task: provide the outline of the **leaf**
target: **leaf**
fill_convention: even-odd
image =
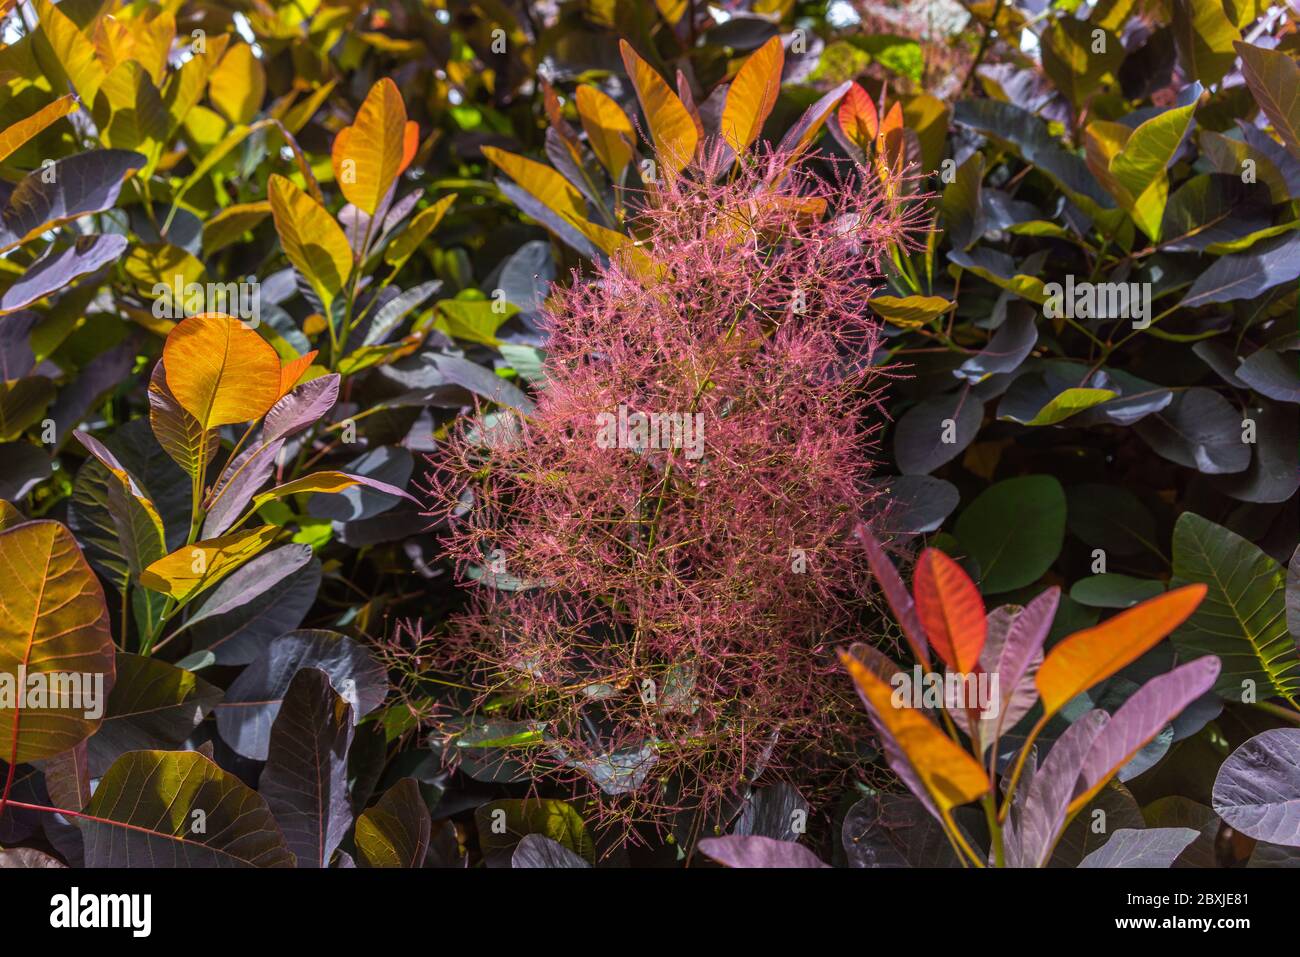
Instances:
[[[355,838],[359,867],[398,868],[422,868],[428,849],[431,831],[431,819],[415,779],[408,777],[402,779],[385,793],[377,804],[360,815],[357,820]]]
[[[1230,530],[1186,510],[1179,517],[1173,531],[1173,585],[1193,582],[1206,590],[1205,601],[1173,636],[1174,645],[1182,655],[1214,654],[1221,659],[1223,667],[1216,690],[1227,699],[1241,700],[1247,690],[1260,700],[1279,694],[1295,704],[1300,701],[1300,659],[1285,622],[1285,575],[1280,565],[1255,545]]]
[[[632,159],[636,134],[631,122],[616,101],[591,84],[582,84],[577,87],[575,98],[580,121],[591,148],[614,182],[620,181],[624,170]]]
[[[778,145],[776,152],[796,158],[811,144],[836,108],[852,88],[851,82],[846,82],[825,94],[804,112],[800,118],[786,133]]]
[[[94,44],[81,30],[77,24],[50,0],[35,0],[34,7],[40,26],[41,35],[53,53],[58,70],[70,82],[83,103],[93,103],[100,84],[104,81],[105,71],[96,56]]]
[[[1070,589],[1070,598],[1085,606],[1105,608],[1126,608],[1162,593],[1164,589],[1162,582],[1113,573],[1099,573],[1081,579]]]
[[[286,255],[295,268],[311,285],[327,309],[342,290],[352,271],[353,254],[345,233],[335,220],[320,203],[281,175],[271,175],[268,185],[268,195],[277,232]]]
[[[930,645],[942,661],[955,671],[968,674],[975,671],[988,632],[984,604],[976,586],[956,562],[937,549],[926,548],[915,567],[913,584],[917,614]]]
[[[116,656],[116,681],[109,697],[103,723],[87,744],[91,776],[101,777],[120,756],[128,752],[181,745],[212,710],[223,695],[219,689],[186,670],[156,659],[118,652]]]
[[[1251,738],[1235,750],[1219,768],[1213,787],[1213,808],[1230,827],[1256,840],[1293,847],[1300,847],[1300,731],[1291,727],[1266,731]]]
[[[961,494],[951,483],[926,475],[888,477],[881,477],[880,487],[890,504],[881,517],[880,528],[882,532],[901,535],[920,534],[936,531],[959,504]]]
[[[913,329],[929,323],[948,312],[955,303],[942,297],[915,295],[901,298],[879,294],[868,301],[868,305],[879,315],[887,321],[902,328]]]
[[[955,526],[955,535],[979,565],[981,591],[985,594],[1004,592],[1033,583],[1051,567],[1060,553],[1064,539],[1066,508],[1064,492],[1054,476],[1032,475],[1000,481],[982,492],[960,515]]]
[[[587,833],[582,818],[569,803],[552,799],[530,798],[497,800],[479,806],[474,813],[485,861],[489,867],[509,867],[514,851],[523,838],[530,834],[538,834],[557,842],[589,863],[595,863],[595,848],[591,836]]]
[[[1006,846],[1008,865],[1015,867],[1042,867],[1047,863],[1067,821],[1067,810],[1081,768],[1093,743],[1109,721],[1109,716],[1102,710],[1094,709],[1079,716],[1054,742],[1046,758],[1015,796],[1015,802],[1007,822]]]
[[[576,868],[585,869],[593,866],[583,858],[557,842],[540,834],[528,834],[521,839],[515,849],[511,859],[511,867],[516,868]]]
[[[65,94],[47,104],[35,113],[10,125],[0,133],[0,163],[29,141],[58,120],[79,109],[80,105],[72,94]]]
[[[7,382],[0,382],[0,442],[11,442],[20,438],[25,430],[42,419],[55,397],[54,382],[43,376],[30,376]]]
[[[140,584],[175,599],[180,604],[185,604],[197,594],[215,584],[268,546],[281,531],[277,526],[266,525],[253,529],[249,529],[184,546],[150,564],[139,576]]]
[[[870,150],[876,141],[879,129],[879,120],[877,108],[870,96],[860,84],[853,82],[841,101],[837,115],[840,128],[850,141],[864,151]]]
[[[0,316],[23,308],[70,285],[80,278],[120,258],[127,245],[126,237],[112,235],[79,236],[71,246],[60,249],[51,244],[39,258],[0,296]]]
[[[1220,257],[1198,276],[1180,303],[1179,307],[1192,308],[1206,305],[1254,298],[1275,287],[1295,280],[1300,274],[1300,234],[1292,234],[1254,247],[1249,251]]]
[[[972,383],[978,383],[991,375],[1012,372],[1017,369],[1032,350],[1037,341],[1038,333],[1032,317],[1017,310],[1003,322],[983,350],[963,362],[953,374]]]
[[[1135,427],[1138,434],[1148,445],[1163,457],[1177,464],[1211,475],[1245,472],[1250,462],[1250,447],[1243,440],[1243,426],[1241,413],[1217,392],[1203,387],[1193,387],[1177,394],[1166,409],[1145,417]]]
[[[304,354],[285,362],[281,368],[279,384],[279,393],[281,398],[288,394],[300,380],[318,354],[318,350],[310,350]]]
[[[363,647],[351,639],[332,631],[307,629],[288,633],[273,639],[261,654],[229,686],[224,700],[216,709],[217,727],[222,737],[237,753],[254,760],[267,760],[272,727],[293,677],[302,668],[315,668],[328,674],[333,689],[352,706],[354,724],[381,705],[387,691],[386,671]]]
[[[246,43],[236,43],[229,46],[217,65],[208,75],[208,95],[213,105],[231,124],[247,124],[259,113],[266,90],[266,73],[260,59],[254,54],[252,46]]]
[[[840,660],[849,673],[862,700],[907,760],[929,798],[944,815],[955,807],[981,797],[990,790],[991,784],[983,769],[976,760],[944,734],[919,709],[894,707],[892,688],[854,657],[841,651]]]
[[[780,36],[773,36],[745,60],[727,91],[719,127],[722,138],[737,155],[744,152],[760,135],[763,125],[775,106],[779,92],[784,61],[784,50]]]
[[[1043,426],[1056,424],[1078,413],[1115,398],[1119,394],[1111,389],[1088,388],[1068,388],[1053,398],[1035,414],[1033,418],[1023,423],[1028,426]]]
[[[280,397],[280,363],[273,347],[238,319],[219,313],[205,313],[183,319],[171,332],[164,345],[162,361],[168,389],[204,431],[221,425],[247,422],[264,416]]]
[[[372,217],[413,157],[418,146],[418,125],[409,121],[400,92],[392,80],[385,77],[373,86],[356,115],[354,123],[338,132],[333,144],[332,159],[336,180],[348,201]]]
[[[559,174],[545,165],[491,146],[484,146],[481,151],[486,158],[510,176],[527,192],[568,222],[586,222],[586,205],[581,193]]]
[[[451,193],[417,214],[407,227],[394,238],[384,251],[385,262],[399,269],[440,223],[457,198],[457,194]]]
[[[347,757],[353,734],[351,707],[332,690],[328,676],[315,668],[304,668],[294,675],[271,731],[267,762],[259,781],[259,790],[284,833],[287,846],[295,856],[299,867],[326,867],[352,823],[352,809],[348,788]]]
[[[1220,663],[1214,656],[1204,656],[1151,679],[1121,705],[1092,744],[1079,774],[1069,808],[1071,814],[1087,805],[1108,781],[1117,774],[1171,721],[1193,702],[1211,689],[1219,673]]]
[[[168,386],[163,361],[155,364],[148,389],[151,428],[159,444],[173,461],[190,477],[204,474],[220,444],[217,429],[206,429],[180,405]]]
[[[849,866],[855,868],[934,867],[960,867],[961,863],[940,824],[923,804],[911,795],[899,793],[876,793],[858,800],[845,816],[841,833],[841,842]]]
[[[1046,717],[1053,715],[1074,697],[1138,659],[1189,617],[1204,598],[1206,590],[1202,584],[1174,589],[1122,612],[1096,626],[1075,632],[1056,644],[1046,656],[1036,678]]]
[[[929,668],[928,640],[917,615],[913,598],[904,585],[896,569],[866,524],[860,522],[855,526],[854,535],[866,552],[872,574],[885,597],[910,649],[919,662]]]
[[[1240,41],[1241,34],[1226,14],[1222,2],[1193,2],[1189,0],[1175,0],[1173,7],[1173,33],[1186,76],[1194,78],[1207,86],[1219,83],[1232,68],[1236,58],[1234,44]]]
[[[107,489],[107,507],[112,517],[131,576],[137,580],[143,569],[164,555],[167,549],[165,528],[155,504],[126,470],[109,449],[89,435],[77,430],[73,435],[105,469],[110,477]]]
[[[311,559],[311,546],[288,544],[258,556],[223,580],[197,609],[181,630],[190,629],[192,647],[213,653],[219,665],[243,665],[254,661],[273,638],[299,628],[315,600],[322,580],[321,562]]]
[[[145,165],[145,158],[138,153],[122,150],[92,150],[54,161],[52,165],[31,172],[20,181],[11,194],[3,212],[0,230],[0,253],[59,225],[112,207],[116,202],[125,178]]]
[[[1135,829],[1120,828],[1114,831],[1105,845],[1087,855],[1078,866],[1082,868],[1169,868],[1178,857],[1200,834],[1196,829],[1182,827]]]
[[[1259,105],[1293,156],[1300,159],[1300,68],[1289,55],[1281,50],[1271,50],[1236,40],[1232,45],[1242,60],[1242,74]]]
[[[903,414],[894,429],[894,456],[900,471],[905,475],[927,474],[960,454],[975,438],[983,418],[984,404],[966,387],[953,392],[923,400]]]
[[[620,39],[619,46],[623,62],[644,113],[660,164],[670,178],[679,173],[694,157],[699,137],[693,118],[681,100],[654,68],[641,58],[625,40]]]
[[[100,726],[100,717],[86,717],[96,706],[86,696],[55,708],[55,699],[62,703],[66,692],[52,687],[48,706],[24,708],[27,697],[14,686],[21,666],[28,676],[74,674],[91,683],[83,694],[107,695],[113,686],[115,672],[112,641],[103,591],[68,529],[55,521],[40,520],[18,524],[0,532],[0,650],[0,674],[5,678],[0,706],[0,753],[10,765],[51,757],[82,742]]]
[[[754,835],[727,835],[720,837],[703,838],[699,843],[700,852],[730,868],[825,868],[829,867],[812,852],[798,843]]]
[[[310,493],[338,493],[357,486],[374,489],[385,494],[406,499],[418,503],[418,499],[403,490],[384,482],[359,475],[353,475],[336,471],[322,471],[282,484],[256,496],[253,500],[254,508],[259,508],[267,502],[295,494]]]
[[[149,750],[124,754],[102,778],[85,812],[92,817],[82,821],[88,867],[292,867],[294,861],[262,797],[200,753]]]

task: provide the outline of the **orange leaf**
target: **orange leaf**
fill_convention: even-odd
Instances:
[[[976,585],[955,561],[938,549],[926,548],[915,567],[913,584],[917,614],[923,629],[936,654],[953,670],[970,674],[976,669],[987,634],[987,624],[984,604]]]
[[[275,226],[285,253],[298,272],[310,282],[327,307],[342,290],[353,268],[353,252],[345,234],[337,222],[321,204],[285,177],[273,174],[268,181],[268,195]]]
[[[878,134],[879,120],[877,109],[870,96],[860,84],[854,82],[841,104],[838,114],[838,120],[845,135],[863,150],[868,150],[875,141]]]
[[[694,156],[699,137],[693,118],[681,100],[657,71],[638,55],[625,40],[620,40],[620,47],[625,67],[635,89],[653,139],[660,163],[666,167],[669,175],[675,175],[691,161]]]
[[[864,703],[886,729],[907,759],[936,805],[945,813],[955,807],[980,798],[990,790],[991,784],[979,762],[948,737],[918,709],[893,706],[893,688],[853,656],[840,651],[840,660],[848,671]]]
[[[1078,694],[1115,673],[1137,659],[1188,618],[1205,596],[1207,589],[1205,584],[1197,583],[1167,592],[1120,613],[1097,626],[1076,632],[1059,642],[1046,657],[1037,674],[1036,681],[1047,718]]]
[[[0,135],[0,161],[6,159],[15,151],[57,120],[79,109],[80,105],[72,94],[67,94],[51,102],[35,113],[7,127]]]
[[[332,159],[335,176],[345,197],[355,206],[368,214],[373,215],[414,154],[418,141],[418,128],[408,122],[402,97],[395,83],[390,78],[383,78],[374,85],[356,115],[354,123],[340,131],[333,144]]]
[[[192,416],[203,431],[222,425],[252,421],[263,416],[280,397],[281,368],[278,355],[269,343],[237,319],[220,313],[204,313],[181,320],[168,336],[163,351],[163,365],[167,386],[181,406]]]
[[[784,56],[784,50],[779,36],[773,36],[748,58],[740,68],[727,93],[720,124],[721,136],[737,154],[747,149],[758,137],[764,123],[774,108],[779,92]]]
[[[307,353],[285,363],[281,368],[280,387],[281,396],[287,394],[297,383],[318,353],[318,350],[312,350]]]

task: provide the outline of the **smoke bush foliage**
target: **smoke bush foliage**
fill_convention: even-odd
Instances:
[[[634,227],[655,263],[622,253],[553,295],[544,314],[550,345],[545,384],[530,415],[470,419],[434,460],[434,511],[452,521],[445,543],[462,577],[478,580],[471,608],[451,624],[446,663],[471,668],[481,704],[496,702],[541,732],[523,756],[583,781],[628,820],[698,802],[708,806],[760,769],[835,751],[836,734],[851,713],[842,683],[832,679],[831,642],[854,617],[864,582],[858,556],[845,540],[846,521],[873,510],[872,453],[881,422],[879,395],[885,372],[875,364],[879,327],[865,306],[889,245],[908,241],[909,214],[894,190],[846,185],[815,174],[788,152],[771,152],[728,177],[717,153],[645,196]],[[701,444],[636,435],[637,414],[683,416]],[[630,442],[616,443],[618,407],[631,419]]]

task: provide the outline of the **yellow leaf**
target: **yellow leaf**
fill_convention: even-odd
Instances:
[[[94,44],[77,26],[75,22],[67,16],[50,0],[33,0],[42,32],[57,60],[57,64],[66,76],[84,104],[92,104],[106,73],[96,56]]]
[[[937,807],[945,813],[958,806],[980,798],[990,790],[991,784],[979,762],[948,737],[917,708],[896,708],[893,702],[893,689],[854,656],[840,651],[840,660],[849,672],[863,701],[892,737],[914,770]]]
[[[20,666],[29,677],[40,674],[81,675],[94,682],[102,678],[102,686],[88,689],[107,696],[115,679],[115,658],[103,590],[69,530],[58,522],[42,520],[18,524],[0,531],[0,647],[0,676],[16,683]],[[54,756],[79,744],[97,730],[101,719],[85,717],[93,702],[69,702],[53,687],[52,698],[39,708],[25,696],[13,697],[17,689],[10,687],[8,697],[0,695],[0,756],[11,766]]]
[[[1071,634],[1054,646],[1039,668],[1036,681],[1045,712],[1044,718],[1051,716],[1078,694],[1115,673],[1137,659],[1188,618],[1204,597],[1207,589],[1204,584],[1197,583],[1172,590],[1119,613],[1099,625]]]
[[[255,509],[272,500],[297,494],[312,493],[333,494],[358,486],[366,486],[401,497],[412,498],[408,493],[387,484],[337,471],[330,470],[313,473],[298,479],[277,486],[257,495],[253,500],[253,508]]]
[[[774,108],[780,89],[781,76],[784,60],[784,52],[780,36],[773,36],[748,58],[740,68],[727,93],[720,124],[721,135],[730,147],[738,154],[747,149],[758,137],[764,123]]]
[[[887,321],[902,328],[915,329],[946,313],[954,303],[941,297],[915,295],[901,298],[887,295],[873,297],[867,304],[878,314]]]
[[[163,349],[163,364],[167,385],[179,403],[205,431],[221,425],[247,422],[260,418],[280,397],[281,368],[278,355],[269,343],[239,320],[221,313],[204,313],[181,320],[169,335]]]
[[[571,221],[586,221],[586,207],[581,193],[557,172],[545,165],[491,146],[484,146],[481,151],[487,159],[508,174],[522,188],[560,216]]]
[[[205,256],[209,256],[239,240],[245,232],[254,228],[267,216],[271,215],[271,206],[267,200],[243,204],[236,204],[225,208],[211,217],[203,224],[202,249]]]
[[[186,545],[150,564],[140,575],[140,584],[152,590],[176,599],[178,603],[184,604],[200,592],[213,585],[263,550],[280,532],[279,527],[267,525]]]
[[[651,134],[661,164],[669,175],[675,175],[691,161],[695,153],[699,137],[693,118],[681,100],[662,77],[644,60],[639,56],[625,40],[620,40],[620,49],[625,67],[635,90]]]
[[[78,109],[79,105],[71,93],[58,98],[30,116],[13,124],[0,133],[0,162],[6,159],[14,152],[53,123]]]
[[[283,176],[271,175],[268,190],[275,225],[285,252],[292,264],[311,284],[327,308],[342,289],[352,269],[353,255],[345,233],[323,206]]]
[[[407,260],[439,224],[456,199],[458,194],[452,193],[423,210],[412,219],[410,223],[386,248],[384,254],[385,262],[397,268]]]
[[[161,85],[166,77],[168,56],[176,36],[176,22],[173,13],[163,11],[146,21],[135,20],[135,33],[131,56],[146,69],[155,85]]]
[[[340,131],[333,144],[332,159],[335,176],[345,197],[360,210],[373,215],[413,155],[418,136],[418,127],[408,123],[400,91],[391,79],[384,78],[374,85],[356,115],[354,124]]]
[[[209,76],[208,94],[213,106],[233,124],[245,124],[251,121],[260,110],[266,92],[266,77],[264,67],[249,44],[240,43],[229,47],[225,55]]]
[[[26,521],[26,519],[20,511],[11,503],[4,500],[0,500],[0,530],[7,529]]]
[[[592,85],[584,84],[577,87],[576,98],[577,112],[591,148],[614,181],[618,181],[633,155],[633,146],[636,137],[632,124],[617,102]]]

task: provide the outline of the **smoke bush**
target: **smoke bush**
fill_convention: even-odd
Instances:
[[[515,755],[536,773],[569,778],[608,820],[665,822],[683,808],[714,810],[740,785],[761,773],[780,774],[795,764],[825,766],[857,712],[829,651],[857,617],[867,573],[846,534],[856,518],[878,511],[870,475],[886,370],[874,364],[880,332],[866,305],[891,244],[906,244],[914,224],[899,191],[809,172],[810,161],[775,151],[728,173],[716,153],[646,194],[633,227],[639,244],[552,295],[544,315],[549,337],[545,385],[529,415],[500,412],[470,418],[432,460],[431,514],[449,525],[443,542],[460,578],[474,589],[468,611],[453,618],[447,633],[425,641],[440,666],[469,673],[481,711],[533,729]]]

